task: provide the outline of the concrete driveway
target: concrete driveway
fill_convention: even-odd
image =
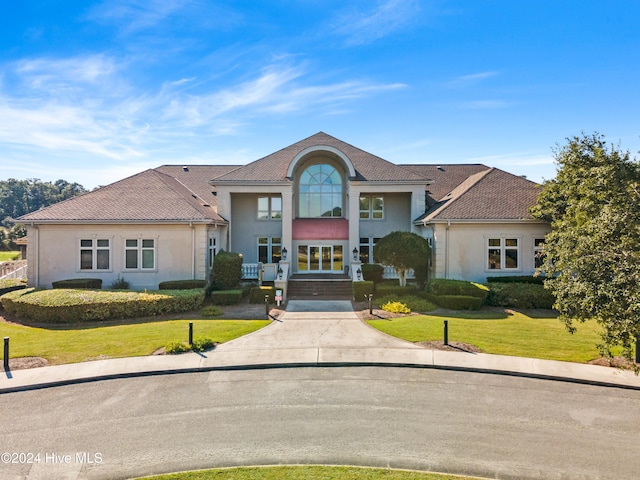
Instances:
[[[218,346],[216,350],[222,352],[226,351],[241,350],[320,348],[379,348],[402,349],[422,349],[420,347],[408,342],[392,337],[370,327],[355,314],[350,301],[312,300],[293,300],[288,302],[285,314],[265,328],[245,336]]]

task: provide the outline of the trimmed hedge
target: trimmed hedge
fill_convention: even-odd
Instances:
[[[211,300],[212,304],[217,305],[233,305],[238,304],[242,301],[243,295],[242,290],[223,290],[219,291],[211,291]]]
[[[438,296],[433,296],[432,299],[439,307],[455,310],[477,310],[483,305],[483,299],[478,297],[467,295],[440,295]]]
[[[187,279],[185,280],[175,280],[160,282],[158,289],[161,290],[183,290],[190,289],[205,288],[206,284],[206,280],[194,279]]]
[[[377,284],[382,282],[383,280],[384,267],[379,264],[368,264],[364,263],[366,264],[362,264],[361,268],[364,280],[367,281],[371,281]]]
[[[264,303],[265,299],[265,295],[269,295],[269,303],[274,303],[276,287],[264,286],[259,286],[251,288],[249,295],[249,303],[256,304]]]
[[[213,266],[210,273],[209,286],[209,290],[229,290],[238,287],[242,278],[242,270],[243,258],[241,254],[233,252],[227,252],[221,249],[215,256]]]
[[[431,295],[440,296],[470,296],[480,298],[483,303],[489,292],[489,290],[487,286],[477,283],[459,280],[443,279],[433,279],[428,282],[428,291]]]
[[[381,297],[389,295],[402,296],[414,295],[416,292],[415,286],[408,285],[404,287],[397,285],[376,285],[375,292],[378,297]]]
[[[543,285],[545,277],[541,276],[502,276],[500,277],[496,276],[487,277],[487,283],[521,283],[538,284]]]
[[[505,283],[493,282],[488,284],[490,292],[487,301],[488,305],[526,309],[552,309],[555,299],[551,291],[545,289],[543,285],[531,283]]]
[[[197,310],[201,307],[204,299],[204,293],[201,289],[193,290],[169,290],[152,292],[112,291],[73,289],[62,289],[40,290],[31,288],[12,292],[3,296],[0,300],[4,309],[11,314],[21,318],[54,323],[67,323],[143,317]]]
[[[12,291],[19,290],[27,288],[26,280],[21,278],[22,279],[8,279],[0,280],[0,296],[1,296]]]
[[[374,282],[369,280],[369,281],[352,282],[352,286],[353,298],[357,301],[364,301],[368,299],[368,295],[374,293]]]
[[[416,295],[398,297],[394,295],[389,295],[378,299],[377,298],[376,304],[381,306],[386,303],[396,301],[403,303],[414,312],[431,312],[437,308],[436,304],[429,300]]]
[[[79,278],[77,279],[69,279],[56,281],[52,282],[52,289],[102,289],[102,279],[84,278]]]

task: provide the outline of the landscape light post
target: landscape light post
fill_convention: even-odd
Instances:
[[[11,337],[4,337],[4,369],[7,373],[9,370],[9,338]]]
[[[189,345],[193,345],[193,322],[189,322],[189,330],[188,341]]]
[[[448,322],[446,319],[444,322],[444,345],[448,345]]]
[[[368,298],[369,314],[372,315],[372,300],[373,294],[367,294],[369,295],[364,295]]]
[[[269,296],[267,293],[265,296],[265,313],[267,320],[269,317]]]

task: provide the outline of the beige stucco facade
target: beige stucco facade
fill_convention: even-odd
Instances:
[[[208,271],[210,237],[214,240],[213,245],[219,245],[224,228],[203,224],[118,224],[50,225],[45,224],[37,226],[27,226],[29,243],[28,256],[29,269],[28,280],[30,285],[50,288],[53,281],[75,278],[101,278],[105,289],[119,277],[129,282],[133,289],[157,289],[160,282],[171,280],[194,279],[205,279]],[[109,268],[93,269],[81,269],[80,254],[82,240],[108,240]],[[139,268],[127,269],[125,263],[125,243],[127,239],[146,239],[153,240],[153,268],[144,268],[138,263]]]
[[[425,237],[432,237],[432,274],[434,278],[443,278],[485,282],[488,276],[534,275],[535,271],[535,239],[542,239],[550,230],[550,226],[545,223],[531,221],[505,222],[458,222],[453,221],[430,224],[425,227]],[[506,239],[517,239],[517,268],[503,268],[499,265],[489,265],[489,239],[499,240],[504,245]]]

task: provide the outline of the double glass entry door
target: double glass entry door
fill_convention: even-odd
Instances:
[[[298,273],[342,273],[343,269],[343,247],[340,245],[300,245],[298,248]]]

